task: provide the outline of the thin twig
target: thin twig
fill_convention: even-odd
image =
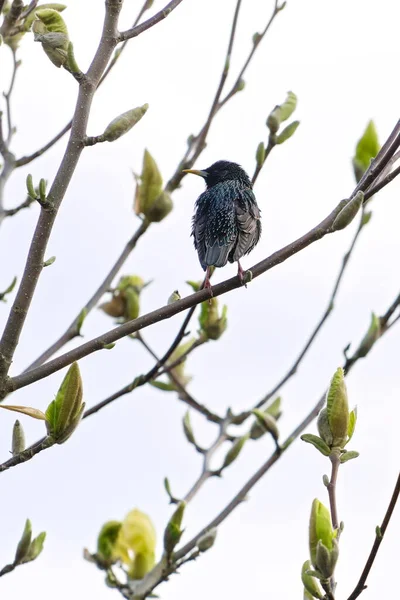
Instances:
[[[332,526],[334,530],[339,530],[339,524],[337,507],[336,496],[336,487],[339,465],[340,467],[340,455],[336,452],[332,452],[330,456],[331,466],[331,477],[329,483],[327,487],[330,505],[331,517],[332,522]]]
[[[6,103],[7,121],[8,131],[6,143],[9,148],[13,133],[13,129],[11,113],[11,98],[15,83],[17,70],[20,64],[16,57],[16,51],[12,49],[13,66],[11,79],[8,91],[3,93]]]
[[[72,118],[58,134],[42,147],[33,153],[16,160],[15,166],[20,167],[26,165],[42,155],[48,150],[68,132],[72,125]],[[103,82],[115,65],[122,52],[126,46],[127,42],[124,42],[118,52],[119,53],[115,53],[104,73],[101,78],[97,87],[99,87]],[[146,10],[147,0],[146,0],[133,24],[133,28],[137,25]]]
[[[359,597],[362,592],[367,588],[366,583],[367,579],[376,557],[389,523],[398,499],[400,494],[400,474],[399,474],[389,505],[382,523],[376,535],[372,548],[361,576],[354,590],[348,598],[348,600],[354,600]]]
[[[160,359],[156,359],[156,363],[146,374],[136,377],[134,381],[119,390],[104,400],[95,405],[86,411],[83,418],[85,418],[92,415],[122,396],[132,392],[135,389],[144,385],[154,379],[163,368],[172,354],[179,345],[186,333],[187,327],[194,313],[196,306],[193,306],[188,312],[174,340],[164,355]],[[189,395],[185,388],[180,383],[175,377],[175,384],[182,393],[181,399],[190,406],[202,414],[210,421],[218,423],[222,421],[221,417],[213,413],[208,409],[196,401],[193,397]]]
[[[123,4],[118,0],[107,0],[103,30],[100,42],[91,65],[84,80],[80,84],[70,137],[65,153],[48,195],[48,199],[52,202],[53,206],[52,210],[41,210],[35,231],[31,243],[26,264],[19,288],[0,341],[0,377],[6,377],[12,361],[19,339],[43,266],[46,248],[58,211],[81,155],[92,101],[100,78],[106,68],[117,41],[118,29],[118,17]]]
[[[83,311],[85,311],[85,318],[96,305],[104,294],[110,287],[113,280],[135,247],[140,238],[144,235],[149,226],[149,222],[143,221],[137,230],[131,238],[126,244],[122,252],[102,282],[94,293],[74,319],[64,333],[23,372],[25,372],[38,367],[44,363],[67,343],[76,337],[80,335],[79,328],[79,321]]]
[[[41,452],[53,446],[55,442],[49,437],[45,437],[40,440],[26,449],[20,453],[15,455],[5,462],[0,465],[0,473],[10,468],[23,463],[31,459],[36,455]]]
[[[267,33],[275,18],[282,8],[277,8],[277,2],[276,2],[271,16],[263,32],[258,40],[254,45],[230,91],[220,100],[226,78],[229,71],[230,59],[232,52],[236,31],[240,1],[236,6],[230,34],[227,52],[225,59],[220,81],[207,119],[197,136],[193,136],[188,144],[188,147],[175,172],[166,185],[166,190],[169,191],[179,186],[185,175],[181,170],[192,168],[194,164],[204,149],[207,135],[214,118],[219,111],[240,89],[240,83],[257,49]]]
[[[334,283],[327,307],[306,342],[302,350],[289,370],[276,384],[257,404],[254,408],[259,408],[268,402],[281,388],[289,380],[295,375],[301,362],[302,362],[317,336],[320,331],[329,317],[334,308],[334,303],[340,288],[341,283],[360,234],[363,228],[363,213],[362,213],[359,224],[348,250],[343,257],[341,267]]]
[[[4,217],[9,217],[13,216],[18,213],[22,210],[29,207],[34,203],[36,202],[34,199],[28,196],[23,202],[14,208],[10,209],[6,209],[4,212]]]
[[[136,37],[145,31],[157,24],[164,19],[169,16],[172,11],[176,9],[183,0],[172,0],[162,9],[152,17],[145,21],[141,24],[135,26],[125,31],[120,33],[118,38],[118,42],[123,42],[130,39]]]

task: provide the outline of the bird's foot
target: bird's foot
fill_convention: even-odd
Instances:
[[[241,266],[240,262],[238,260],[238,276],[241,284],[242,286],[244,285],[247,289],[247,283],[250,281],[251,281],[252,276],[250,274],[250,279],[248,277],[248,273],[252,274],[251,273],[251,272],[244,271]]]
[[[208,289],[209,290],[210,296],[209,303],[211,303],[211,298],[213,298],[213,292],[211,284],[209,277],[210,277],[209,268],[207,268],[206,275],[204,283],[204,289]]]

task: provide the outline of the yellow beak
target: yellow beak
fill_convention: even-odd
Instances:
[[[208,174],[206,171],[191,169],[181,171],[184,173],[189,173],[197,175],[202,177],[205,178],[209,175]]]

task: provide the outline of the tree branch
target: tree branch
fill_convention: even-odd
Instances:
[[[79,320],[83,311],[86,311],[86,316],[97,304],[106,291],[108,290],[112,282],[142,236],[148,228],[150,223],[144,220],[137,230],[125,246],[122,252],[103,281],[82,309],[76,316],[63,334],[24,371],[25,372],[36,368],[44,363],[55,353],[59,350],[67,343],[76,337],[80,335],[79,328]]]
[[[123,3],[116,0],[106,0],[106,11],[101,41],[85,78],[80,86],[68,145],[48,196],[53,205],[52,210],[41,210],[37,225],[30,247],[26,264],[20,285],[0,342],[0,377],[5,377],[8,372],[31,302],[40,275],[43,268],[44,256],[47,245],[58,211],[74,172],[84,146],[83,141],[85,137],[90,108],[99,80],[107,65],[116,43],[118,18]]]
[[[367,579],[376,557],[389,523],[398,499],[400,492],[400,474],[399,474],[391,499],[384,518],[382,524],[377,532],[372,548],[361,576],[354,590],[348,598],[348,600],[356,600],[366,588],[366,583]]]
[[[302,362],[317,336],[320,331],[329,317],[334,308],[334,303],[338,293],[348,264],[355,247],[360,234],[363,228],[363,220],[364,210],[362,212],[359,224],[348,250],[343,257],[341,267],[334,283],[332,291],[326,308],[311,334],[302,350],[289,370],[277,383],[257,404],[254,408],[259,408],[268,402],[281,388],[289,379],[295,375],[301,362]]]
[[[0,465],[0,472],[2,472],[29,460],[39,453],[53,446],[55,442],[49,437],[45,437],[40,440],[26,449],[22,452],[12,457],[8,460]]]
[[[130,29],[120,33],[118,38],[118,42],[123,42],[130,39],[136,37],[145,31],[157,24],[164,19],[169,16],[170,13],[178,7],[183,0],[172,0],[161,10],[152,17],[145,21],[141,24],[137,25]]]
[[[208,289],[203,289],[193,294],[117,327],[38,367],[9,380],[7,384],[8,391],[14,391],[41,379],[94,352],[103,349],[107,345],[157,322],[164,320],[189,308],[193,309],[198,304],[208,299],[210,294]],[[343,206],[342,201],[324,220],[306,234],[286,246],[255,265],[251,269],[253,279],[266,272],[331,232],[332,224]],[[236,276],[212,287],[213,296],[217,297],[241,286],[241,280]]]

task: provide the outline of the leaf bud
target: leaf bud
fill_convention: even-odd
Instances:
[[[144,105],[128,111],[113,119],[106,128],[103,135],[105,141],[112,142],[116,140],[126,133],[137,124],[147,111],[149,107],[148,103]]]
[[[211,548],[214,545],[217,534],[217,530],[216,528],[212,528],[204,534],[197,539],[196,545],[200,552],[204,552]]]
[[[331,381],[327,396],[327,410],[329,425],[333,435],[332,446],[343,447],[347,441],[348,428],[349,422],[349,411],[347,393],[343,370],[340,366],[335,373]]]
[[[16,420],[13,427],[12,436],[12,447],[11,452],[13,456],[20,454],[25,448],[25,436],[23,428],[19,421],[20,420]]]

